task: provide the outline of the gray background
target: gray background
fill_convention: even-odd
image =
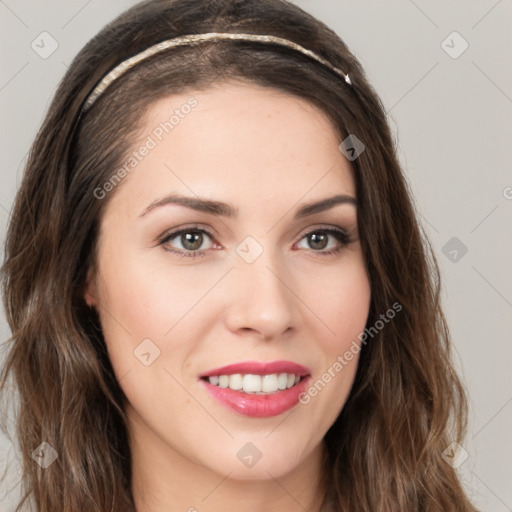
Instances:
[[[511,241],[512,176],[510,172],[512,131],[511,0],[436,1],[418,0],[374,1],[300,0],[296,3],[331,26],[358,56],[386,106],[400,149],[400,157],[416,198],[417,206],[441,265],[445,306],[455,345],[456,362],[469,392],[471,407],[469,434],[463,447],[470,455],[458,470],[474,501],[482,510],[495,512],[512,511],[512,389],[511,376],[512,348],[509,335],[512,309]],[[64,1],[0,0],[1,73],[0,78],[0,163],[0,235],[3,239],[15,192],[29,148],[62,75],[78,50],[108,21],[135,2],[131,0],[68,0]],[[0,510],[12,511],[20,471],[13,465],[0,489]],[[14,457],[14,447],[8,440],[0,436],[0,462]],[[39,55],[55,44],[41,32],[47,31],[59,46],[50,56]],[[6,339],[9,333],[3,315],[0,319],[0,339]]]

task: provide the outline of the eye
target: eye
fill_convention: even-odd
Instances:
[[[167,250],[178,254],[185,257],[194,257],[204,255],[207,250],[213,248],[213,242],[212,235],[203,229],[188,227],[166,234],[163,239],[160,240],[160,244]]]
[[[310,249],[323,255],[335,254],[351,242],[350,238],[346,232],[340,229],[334,228],[320,228],[308,233],[299,241],[299,248],[304,249]]]
[[[165,234],[159,243],[165,250],[176,254],[182,257],[195,257],[207,255],[210,249],[217,249],[221,247],[213,241],[213,235],[207,231],[201,228],[193,226],[194,227],[187,227]],[[327,227],[313,230],[305,234],[300,240],[297,245],[299,249],[308,249],[319,255],[325,256],[335,254],[351,242],[349,235],[344,231],[338,228]]]

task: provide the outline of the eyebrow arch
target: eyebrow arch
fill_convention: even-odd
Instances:
[[[140,215],[141,218],[151,211],[159,207],[171,204],[181,205],[194,210],[211,214],[218,216],[232,217],[236,217],[239,210],[231,206],[226,203],[194,197],[183,196],[179,195],[169,195],[150,204]]]
[[[238,213],[238,209],[226,203],[194,197],[183,196],[173,194],[153,202],[141,212],[140,217],[144,216],[156,208],[171,204],[177,204],[198,211],[207,213],[218,216],[222,216],[231,218],[236,217]],[[304,205],[296,212],[295,217],[297,219],[312,215],[329,209],[340,204],[345,204],[358,205],[354,197],[342,194]]]
[[[357,206],[357,202],[355,198],[347,195],[341,194],[315,202],[307,204],[303,206],[296,212],[295,217],[296,219],[301,218],[321,212],[329,209],[337,205],[342,204],[350,204],[355,207]]]

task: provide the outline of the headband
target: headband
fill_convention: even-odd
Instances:
[[[343,78],[347,84],[351,85],[352,83],[348,75],[340,69],[334,66],[327,60],[296,43],[276,36],[238,33],[206,33],[204,34],[196,34],[181,36],[161,42],[152,46],[130,58],[122,62],[105,75],[92,91],[86,100],[83,107],[83,112],[87,111],[109,86],[113,82],[122,75],[137,64],[150,57],[173,47],[210,41],[232,40],[247,41],[276,44],[293,49],[313,59],[327,67]]]

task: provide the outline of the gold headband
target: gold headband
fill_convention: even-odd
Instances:
[[[83,109],[84,112],[88,110],[107,88],[113,82],[127,71],[140,62],[154,55],[162,52],[169,48],[208,41],[232,40],[251,41],[278,44],[298,51],[324,65],[342,77],[347,84],[351,85],[352,83],[348,75],[340,69],[332,65],[330,62],[311,51],[294,42],[275,36],[238,33],[206,33],[181,36],[161,42],[150,47],[138,54],[124,61],[118,65],[103,78],[96,86],[86,100]]]

